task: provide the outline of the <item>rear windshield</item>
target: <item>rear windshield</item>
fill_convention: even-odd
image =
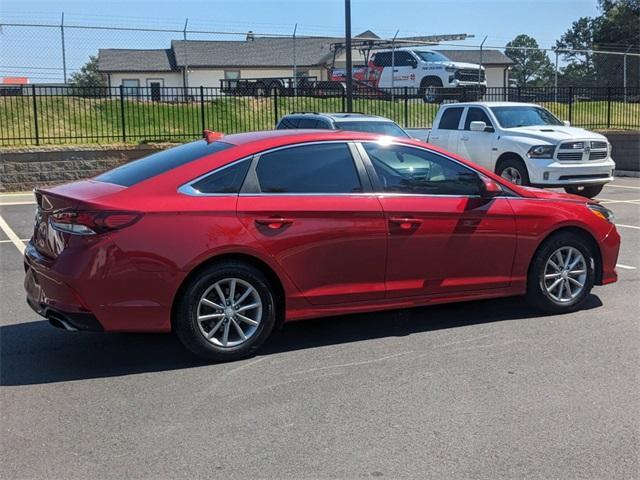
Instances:
[[[386,135],[400,137],[409,137],[409,135],[401,128],[396,124],[392,122],[368,122],[364,121],[360,122],[351,121],[347,122],[335,122],[336,127],[343,130],[363,132],[367,132]]]
[[[128,163],[99,175],[94,179],[99,181],[128,187],[195,160],[227,149],[234,145],[218,141],[210,143],[204,140],[200,140],[164,150]]]

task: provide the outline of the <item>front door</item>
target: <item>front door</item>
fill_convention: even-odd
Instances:
[[[387,237],[385,220],[378,200],[372,192],[361,160],[354,161],[349,144],[342,142],[321,142],[277,149],[260,155],[250,170],[238,200],[237,213],[244,226],[278,263],[309,302],[318,305],[325,305],[376,300],[384,298]]]
[[[430,151],[411,146],[367,142],[362,144],[374,178],[374,188],[380,192],[379,198],[388,224],[389,240],[386,281],[388,298],[475,291],[509,286],[516,244],[515,221],[513,212],[506,198],[481,199],[478,174],[452,159]]]
[[[463,127],[459,134],[458,149],[459,155],[493,172],[494,160],[494,154],[492,148],[495,137],[493,124],[483,109],[478,107],[468,107],[466,114]],[[484,121],[487,127],[485,131],[471,131],[470,127],[471,121]]]

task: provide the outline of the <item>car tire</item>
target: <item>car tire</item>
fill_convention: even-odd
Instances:
[[[547,313],[556,314],[570,312],[579,309],[591,291],[595,281],[595,261],[593,247],[583,236],[570,232],[561,232],[547,239],[539,248],[533,258],[529,269],[527,283],[527,299],[530,305]],[[566,259],[571,251],[568,264],[562,264],[562,258]],[[582,260],[577,257],[579,253]]]
[[[435,78],[427,78],[422,81],[420,86],[419,95],[423,99],[424,103],[441,103],[443,98],[442,93],[442,83],[439,79]]]
[[[189,282],[183,290],[174,308],[173,328],[180,341],[194,354],[207,361],[219,362],[236,360],[253,355],[270,335],[276,322],[276,308],[274,291],[267,278],[260,270],[246,263],[235,261],[224,261],[214,264],[197,273]],[[233,288],[234,300],[239,308],[235,309],[229,300]],[[244,306],[260,305],[249,310],[243,310]],[[242,339],[238,326],[244,333],[246,339]],[[221,295],[226,297],[227,303],[223,305]],[[220,307],[225,309],[215,308],[212,303]],[[248,323],[249,320],[258,324]]]
[[[566,193],[582,196],[588,198],[593,198],[600,194],[603,189],[604,185],[595,185],[591,186],[569,186],[564,188]]]
[[[528,172],[524,162],[519,158],[511,157],[499,162],[495,172],[499,175],[507,180],[518,185],[526,186],[530,184]]]

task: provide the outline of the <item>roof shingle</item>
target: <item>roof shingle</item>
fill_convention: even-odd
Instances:
[[[129,49],[99,49],[98,56],[98,67],[99,71],[108,72],[145,72],[149,71],[166,72],[175,70],[175,62],[173,53],[171,49],[151,49],[147,50]]]

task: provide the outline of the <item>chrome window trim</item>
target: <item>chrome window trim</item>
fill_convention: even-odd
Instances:
[[[205,197],[237,196],[238,196],[239,192],[233,193],[204,193],[197,190],[191,185],[211,175],[218,173],[223,170],[233,166],[244,161],[251,161],[254,155],[251,155],[244,157],[210,171],[178,187],[177,192],[188,196]]]

